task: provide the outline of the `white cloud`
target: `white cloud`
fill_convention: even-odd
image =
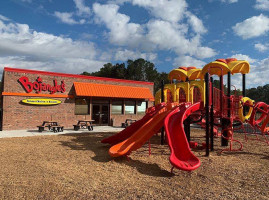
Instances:
[[[265,73],[265,75],[266,79],[264,79],[268,81],[266,82],[269,82],[268,76],[269,70],[269,57],[265,59],[264,59],[259,62],[259,66],[258,67],[260,72]]]
[[[101,52],[101,56],[100,54],[99,59],[102,61],[107,61],[111,62],[111,60],[112,60],[114,55],[113,54],[112,50],[110,50],[106,52],[106,51]],[[126,61],[125,59],[124,61]]]
[[[254,7],[257,9],[268,11],[269,11],[269,0],[256,0],[256,3]]]
[[[142,7],[149,10],[152,15],[163,20],[166,20],[172,22],[176,22],[180,21],[183,18],[184,14],[184,13],[187,7],[187,4],[185,0],[157,0],[159,1],[153,0],[133,0],[132,2],[134,6],[135,5]]]
[[[253,87],[262,86],[269,83],[268,75],[269,71],[269,58],[264,59],[260,61],[256,59],[250,57],[250,56],[242,54],[234,54],[236,55],[232,55],[231,58],[236,58],[239,60],[245,60],[249,62],[250,64],[250,72],[247,74],[246,79],[247,80],[246,83],[247,83],[246,87],[249,88]],[[237,75],[233,75],[232,80],[232,84],[236,86],[236,88],[237,88],[241,89],[242,85],[242,76],[239,74],[235,74]]]
[[[63,23],[71,25],[78,24],[85,24],[86,22],[86,21],[85,17],[89,17],[91,15],[91,11],[90,7],[85,6],[85,4],[84,0],[73,0],[77,9],[77,11],[75,12],[60,12],[56,11],[54,12],[54,16],[56,17]],[[75,17],[79,19],[77,20],[75,20]]]
[[[95,60],[91,60],[80,58],[66,58],[61,60],[49,61],[45,61],[39,60],[41,61],[32,60],[26,57],[20,56],[13,56],[1,57],[0,55],[0,68],[3,69],[3,67],[10,67],[26,69],[38,70],[47,71],[59,72],[66,73],[79,74],[85,71],[90,72],[98,71],[106,62],[99,61]]]
[[[174,64],[176,67],[183,66],[187,67],[192,66],[194,66],[198,68],[202,68],[206,63],[204,61],[193,58],[195,57],[187,56],[180,56],[174,59]]]
[[[125,49],[123,50],[118,50],[115,54],[115,60],[125,61],[129,59],[136,60],[134,59],[142,58],[146,60],[153,61],[157,58],[157,54],[153,53],[143,53],[136,51],[136,52]]]
[[[110,0],[106,2],[109,4],[116,4],[121,5],[125,3],[130,2],[131,4],[132,0]]]
[[[240,54],[234,54],[236,55],[232,55],[231,58],[236,58],[239,60],[245,60],[249,62],[250,64],[250,71],[246,76],[246,87],[249,88],[260,86],[262,86],[266,84],[269,84],[268,73],[269,75],[269,57],[265,59],[261,60],[256,59],[249,57],[251,56]],[[240,74],[236,74],[232,76],[232,85],[235,85],[237,89],[242,89],[242,75]]]
[[[239,1],[237,0],[208,0],[208,2],[219,1],[221,1],[223,3],[228,3],[229,4],[236,3]]]
[[[55,16],[59,19],[60,19],[61,22],[71,25],[78,24],[83,24],[86,22],[84,21],[86,20],[82,19],[78,21],[74,20],[73,17],[74,14],[72,13],[65,12],[61,12],[56,11],[54,12],[54,16]]]
[[[260,16],[254,16],[245,20],[242,22],[238,23],[234,26],[232,27],[234,31],[236,34],[244,39],[247,39],[264,35],[269,31],[269,19],[268,17],[263,15],[263,14],[258,15]]]
[[[256,44],[255,45],[255,49],[256,49],[260,52],[264,52],[269,49],[269,43],[264,44],[258,43]]]
[[[258,62],[251,66],[251,68],[250,72],[247,76],[247,88],[255,87],[259,86],[263,86],[264,85],[269,84],[268,73],[269,75],[269,57]]]
[[[76,6],[76,7],[78,10],[78,15],[81,16],[85,15],[87,16],[91,14],[91,10],[90,7],[85,6],[85,4],[84,0],[74,0],[74,2]]]
[[[143,30],[140,24],[132,23],[128,22],[130,21],[130,17],[124,14],[122,14],[118,12],[119,8],[119,6],[114,4],[109,4],[103,5],[96,3],[94,4],[93,5],[93,10],[96,15],[96,22],[99,23],[105,23],[105,24],[110,31],[109,34],[110,38],[109,38],[111,43],[113,44],[120,45],[126,45],[130,46],[135,47],[141,43],[141,40],[143,36]]]
[[[153,44],[157,45],[158,48],[164,50],[173,50],[179,55],[189,54],[189,55],[198,57],[199,58],[207,58],[216,55],[216,52],[212,49],[208,47],[202,47],[200,43],[200,36],[198,35],[190,39],[187,39],[188,28],[186,24],[179,25],[175,25],[171,23],[166,21],[156,20],[151,20],[147,25],[147,27],[149,31],[147,35],[148,40],[152,42]]]
[[[196,16],[189,12],[186,12],[186,15],[189,23],[194,31],[195,32],[199,34],[202,34],[207,32],[207,30],[204,26],[202,20],[201,20]]]
[[[119,6],[114,4],[107,4],[103,5],[96,3],[93,6],[93,11],[95,14],[95,22],[101,24],[105,24],[109,31],[108,36],[110,43],[134,49],[139,49],[139,51],[171,50],[180,55],[188,54],[191,56],[195,56],[198,58],[207,58],[216,55],[216,52],[212,49],[208,47],[203,47],[201,44],[201,39],[200,35],[206,31],[201,20],[191,13],[186,11],[187,20],[189,23],[176,23],[172,21],[153,18],[145,24],[130,23],[130,17],[124,14],[119,13]],[[135,1],[135,3],[146,7],[150,1]],[[189,28],[189,24],[192,28],[193,32]],[[152,4],[159,4],[155,2]]]
[[[222,0],[222,2],[233,3],[237,3],[239,1],[237,0]]]
[[[149,41],[154,44],[160,49],[167,50],[176,49],[178,48],[178,53],[182,53],[186,52],[188,48],[187,44],[190,43],[186,40],[184,35],[188,33],[188,27],[185,25],[176,25],[171,23],[167,21],[157,20],[150,20],[147,25],[148,33],[146,37],[147,37],[148,41]],[[180,48],[179,48],[178,44],[181,44]]]
[[[257,62],[257,60],[250,57],[250,56],[242,54],[235,54],[230,57],[231,58],[236,58],[238,60],[245,60],[249,62],[249,63],[253,63]]]
[[[0,14],[0,20],[5,21],[9,21],[10,19]]]
[[[213,49],[208,47],[204,47],[198,46],[196,50],[194,55],[198,58],[202,59],[207,58],[213,57],[213,56],[217,55],[217,52]]]
[[[10,23],[6,23],[0,20],[0,69],[5,66],[30,69],[35,69],[51,71],[71,73],[80,73],[84,71],[95,71],[102,67],[105,61],[99,61],[97,51],[93,43],[80,41],[75,41],[70,38],[66,38],[32,30],[31,30],[27,24]]]

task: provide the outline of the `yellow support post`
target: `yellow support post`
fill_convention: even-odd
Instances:
[[[191,81],[190,84],[190,100],[192,104],[194,103],[193,100],[194,96],[193,91],[194,93],[194,87],[198,87],[200,91],[201,95],[201,102],[202,100],[205,104],[205,82],[204,80],[200,80],[198,81]]]
[[[190,100],[190,86],[189,82],[180,82],[182,83],[177,83],[176,86],[176,101],[179,102],[179,90],[182,89],[184,90],[186,97],[186,102],[189,102]]]

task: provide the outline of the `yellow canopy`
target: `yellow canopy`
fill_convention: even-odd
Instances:
[[[203,80],[204,79],[204,75],[208,72],[212,75],[219,75],[217,76],[226,75],[229,71],[232,74],[238,73],[245,74],[249,73],[250,69],[250,66],[248,62],[243,60],[236,60],[228,61],[228,59],[224,60],[224,62],[218,61],[214,61],[207,64],[201,69],[191,69],[187,71],[183,69],[175,69],[171,71],[168,75],[168,79],[171,80],[175,79],[178,80],[183,81],[185,82],[187,78],[190,80],[194,80],[199,79]],[[225,61],[230,63],[225,63]]]
[[[175,69],[171,71],[168,75],[168,79],[171,80],[175,79],[177,80],[186,81],[187,77],[188,77],[187,75],[187,71],[186,71],[182,69]]]
[[[232,74],[238,73],[245,74],[249,73],[250,70],[250,66],[248,62],[243,60],[236,60],[238,61],[233,61],[229,63],[228,62],[228,66],[230,69]]]
[[[194,80],[199,79],[204,77],[201,77],[201,71],[203,70],[199,69],[191,69],[187,71],[182,69],[175,69],[171,71],[168,75],[168,79],[171,80],[175,79],[177,80],[186,81],[187,77],[190,80]]]
[[[214,62],[211,62],[204,66],[202,70],[201,75],[201,76],[205,77],[203,76],[208,72],[212,75],[219,75],[217,76],[226,75],[229,71],[230,73],[230,69],[226,63],[221,62],[217,61],[212,61]]]
[[[192,69],[188,71],[187,72],[189,80],[203,79],[203,77],[201,77],[201,75],[202,69]]]

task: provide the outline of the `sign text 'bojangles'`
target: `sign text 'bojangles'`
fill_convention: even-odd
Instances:
[[[39,76],[34,82],[30,82],[28,78],[29,77],[22,77],[18,79],[18,80],[26,91],[28,93],[32,92],[34,89],[36,93],[40,93],[42,91],[49,91],[51,95],[57,92],[62,92],[62,93],[66,91],[65,88],[65,84],[62,80],[60,85],[58,85],[57,80],[53,80],[53,85],[47,84],[42,82],[42,80]]]

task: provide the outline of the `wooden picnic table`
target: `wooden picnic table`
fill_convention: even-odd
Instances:
[[[72,125],[74,126],[74,130],[79,130],[80,128],[84,129],[88,128],[87,129],[91,131],[92,130],[93,130],[92,122],[96,121],[94,120],[78,120],[78,121],[76,125]]]
[[[56,121],[43,121],[42,125],[41,126],[37,126],[39,130],[39,132],[41,132],[45,130],[45,127],[48,127],[49,132],[50,131],[52,130],[54,132],[58,132],[63,131],[63,128],[65,127],[58,125],[60,124]]]
[[[42,126],[47,126],[45,127],[52,126],[54,125],[55,126],[59,125],[58,124],[58,122],[56,121],[43,121]]]

